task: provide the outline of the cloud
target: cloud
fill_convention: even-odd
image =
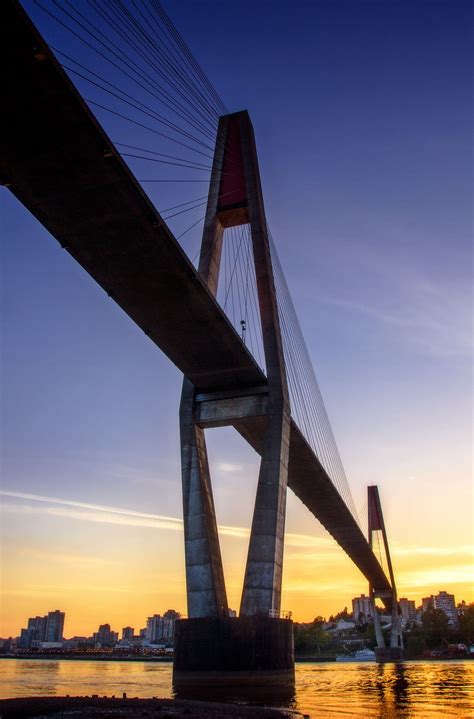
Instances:
[[[408,571],[399,571],[398,576],[397,583],[399,587],[409,587],[411,591],[415,588],[447,587],[451,587],[456,584],[465,585],[472,587],[472,573],[473,567],[472,562],[467,564],[458,564],[446,566],[440,566],[430,569],[419,569]]]
[[[57,517],[69,520],[183,532],[183,523],[181,519],[126,509],[28,493],[0,490],[1,495],[30,502],[4,502],[2,508],[4,512],[17,515]],[[425,567],[413,569],[409,568],[396,572],[400,587],[415,588],[430,587],[441,584],[449,585],[467,583],[472,573],[472,564],[458,563],[472,556],[472,546],[466,545],[449,547],[419,546],[405,546],[395,545],[392,551],[394,558],[406,562],[411,556],[418,566],[421,557],[426,557]],[[289,567],[298,568],[298,578],[292,578],[288,590],[301,592],[317,586],[319,591],[328,591],[332,588],[340,588],[340,582],[321,583],[321,576],[316,583],[310,578],[304,578],[304,568],[312,572],[325,567],[327,572],[331,566],[335,568],[349,560],[330,536],[322,537],[288,532],[285,537]],[[85,566],[101,562],[99,558],[74,556],[59,553],[54,556],[36,551],[37,558]],[[219,525],[220,536],[247,541],[250,533],[249,528],[226,525]],[[426,567],[429,557],[435,559],[444,557],[450,564]]]
[[[414,545],[408,546],[401,546],[395,545],[392,550],[392,554],[395,556],[407,556],[422,555],[438,557],[445,556],[457,556],[462,555],[473,556],[474,549],[472,545],[462,545],[450,547],[442,546],[418,546]]]
[[[19,554],[38,560],[48,562],[55,562],[76,567],[99,567],[104,566],[119,565],[120,563],[107,557],[103,558],[95,556],[81,555],[65,553],[50,551],[38,550],[32,547],[27,547],[20,550]]]
[[[466,308],[470,306],[469,297],[454,296],[449,288],[437,288],[423,280],[406,289],[393,306],[372,305],[352,299],[346,300],[339,298],[326,297],[322,300],[333,307],[353,313],[363,314],[371,319],[396,331],[397,335],[424,353],[440,356],[470,356],[473,348],[472,335]]]
[[[24,504],[2,503],[2,511],[12,514],[33,515],[43,515],[89,522],[102,523],[124,526],[146,527],[156,529],[164,529],[178,531],[183,531],[183,525],[181,520],[170,518],[123,511],[119,512],[109,511],[105,508],[96,507],[92,510],[75,509],[69,506],[63,507],[46,506],[42,507]],[[56,499],[57,504],[61,501]]]
[[[31,504],[3,502],[1,507],[4,513],[30,515],[44,515],[81,521],[176,531],[183,531],[183,523],[182,519],[105,505],[101,505],[35,494],[5,490],[0,490],[0,495],[17,499],[34,501],[46,506],[36,506]],[[323,549],[333,548],[334,543],[329,537],[320,537],[295,533],[286,533],[285,538],[285,545],[296,550]],[[219,533],[224,536],[242,539],[248,539],[250,532],[250,528],[226,525],[218,525]]]
[[[244,466],[235,464],[227,463],[223,463],[223,462],[218,464],[218,470],[225,473],[237,473],[242,471]]]
[[[354,279],[346,291],[341,285],[336,296],[330,292],[319,297],[319,301],[347,313],[363,315],[395,336],[397,342],[403,341],[425,355],[447,357],[470,357],[473,349],[473,339],[471,315],[472,297],[472,282],[459,277],[450,278],[446,275],[439,277],[414,267],[409,261],[373,245],[356,244],[340,239],[332,242],[332,254],[337,258],[342,276],[346,273]],[[394,237],[395,247],[400,238]]]
[[[22,587],[12,587],[1,592],[5,596],[14,596],[31,598],[32,597],[55,597],[60,593],[70,593],[77,595],[78,592],[83,593],[88,593],[92,592],[102,594],[131,594],[135,593],[134,587],[112,586],[109,584],[105,585],[85,584],[75,585],[68,582],[64,584],[52,585],[39,585],[35,584]]]
[[[71,500],[28,493],[18,492],[6,490],[0,490],[0,495],[21,499],[37,501],[47,503],[57,504],[96,511],[147,519],[176,523],[182,527],[182,521],[181,519],[140,512],[133,510],[104,505],[100,505]]]

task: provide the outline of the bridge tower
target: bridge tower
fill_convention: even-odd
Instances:
[[[293,629],[291,620],[280,618],[283,555],[290,431],[290,406],[269,240],[253,129],[247,111],[222,116],[219,121],[199,263],[199,275],[213,295],[217,293],[224,229],[246,224],[250,225],[267,379],[266,386],[239,387],[239,391],[223,391],[217,375],[214,390],[203,392],[188,380],[184,379],[180,409],[181,448],[188,619],[177,623],[174,671],[175,684],[206,680],[206,674],[214,677],[216,671],[225,672],[226,682],[230,672],[258,672],[260,678],[278,683],[294,679]],[[206,448],[204,428],[237,424],[240,420],[251,427],[252,422],[264,423],[265,430],[239,618],[229,618],[224,577]]]
[[[368,490],[368,537],[370,548],[373,550],[374,532],[381,531],[392,591],[381,590],[369,585],[369,592],[377,644],[376,652],[377,662],[395,661],[401,658],[403,647],[403,639],[400,624],[400,615],[395,580],[384,519],[377,485],[369,485]],[[384,599],[391,608],[391,625],[389,646],[387,647],[384,638],[378,613],[375,604],[376,598]]]

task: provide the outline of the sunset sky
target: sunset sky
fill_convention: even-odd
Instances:
[[[255,128],[267,213],[358,510],[365,515],[367,484],[379,485],[400,595],[416,600],[445,588],[459,600],[473,601],[472,445],[471,198],[470,2],[357,1],[273,2],[243,0],[238,5],[211,0],[164,2],[173,20],[232,111],[248,108]],[[3,186],[0,190],[3,313],[2,318],[1,532],[2,536],[0,636],[17,635],[28,617],[58,608],[66,612],[65,635],[90,634],[100,625],[144,627],[147,616],[174,608],[186,614],[178,414],[182,375]],[[289,491],[282,606],[300,622],[337,612],[368,587],[365,578],[304,506]],[[226,428],[206,432],[230,606],[238,610],[258,468],[258,457],[233,430]],[[55,28],[30,2],[24,3],[45,35],[54,39]],[[159,208],[161,200],[156,186],[147,190]]]

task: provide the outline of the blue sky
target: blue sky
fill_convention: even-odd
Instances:
[[[378,483],[394,544],[463,547],[471,540],[471,320],[472,250],[471,205],[470,2],[344,2],[239,2],[166,2],[165,7],[232,112],[247,107],[255,127],[267,213],[358,508],[364,507],[366,484]],[[180,518],[181,514],[178,421],[181,375],[7,191],[2,189],[3,340],[2,397],[3,487],[8,490]],[[257,467],[256,456],[229,429],[208,433],[219,517],[224,525],[249,527]],[[53,518],[20,510],[7,512],[3,526],[8,547],[43,545],[49,552],[59,537],[76,557],[83,536]],[[313,518],[292,498],[289,503],[288,530],[324,536]],[[319,598],[316,578],[313,591],[307,587],[303,615],[323,613],[330,596]],[[157,546],[149,561],[159,564],[168,541],[145,536],[127,540],[139,548]],[[25,3],[47,37],[56,31],[32,3]],[[94,543],[107,545],[105,528],[94,526]],[[352,579],[343,592],[364,591],[363,579]],[[229,557],[235,566],[245,558],[245,542]],[[177,532],[172,549],[179,564],[181,536]],[[150,188],[150,196],[162,207],[159,189]],[[110,133],[122,129],[108,118]],[[344,598],[335,590],[334,610]],[[184,602],[182,584],[175,599]]]

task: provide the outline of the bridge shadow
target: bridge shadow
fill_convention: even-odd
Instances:
[[[279,707],[283,707],[287,708],[293,705],[295,701],[295,686],[286,686],[282,687],[274,686],[258,686],[252,687],[235,685],[237,686],[211,686],[201,687],[197,686],[187,687],[177,687],[173,686],[173,693],[175,698],[228,703],[235,703],[253,705]]]

